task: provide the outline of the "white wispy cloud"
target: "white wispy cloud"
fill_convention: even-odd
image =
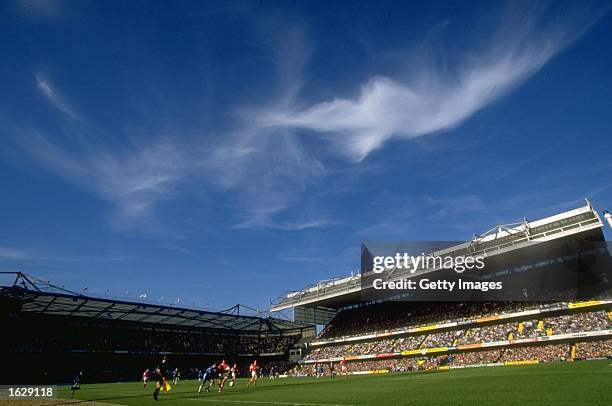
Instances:
[[[365,239],[372,240],[389,238],[391,236],[401,236],[405,238],[427,239],[433,236],[423,236],[423,230],[417,224],[430,224],[429,231],[433,233],[442,229],[446,232],[451,228],[454,232],[458,229],[466,233],[480,232],[482,227],[488,227],[489,223],[502,222],[503,216],[492,209],[495,205],[491,202],[478,195],[470,194],[447,196],[415,195],[396,194],[389,191],[382,191],[369,208],[366,226],[357,230],[355,234]],[[468,239],[472,234],[459,235]],[[470,222],[474,217],[476,222]]]
[[[54,19],[61,13],[63,0],[16,0],[17,9],[23,14],[34,19]]]
[[[549,10],[534,6],[519,12],[514,8],[500,25],[499,31],[491,37],[488,46],[479,52],[472,51],[459,59],[456,70],[450,76],[447,70],[428,65],[416,74],[397,79],[376,75],[360,87],[359,96],[352,98],[337,97],[332,100],[319,102],[303,108],[298,107],[264,112],[261,117],[261,125],[303,128],[320,134],[338,146],[339,151],[358,162],[391,139],[398,138],[408,139],[455,127],[532,76],[560,51],[573,42],[601,16],[602,10],[568,8],[564,15],[553,17],[552,22],[542,19]]]
[[[67,101],[52,87],[51,83],[40,74],[36,74],[35,78],[38,88],[42,94],[49,102],[53,106],[70,118],[75,119],[81,119],[77,113]]]
[[[313,254],[312,256],[296,256],[292,255],[280,254],[278,257],[280,260],[288,262],[299,262],[318,263],[325,262],[325,259],[317,257],[317,256]]]
[[[69,102],[48,79],[37,73],[34,78],[40,92],[52,106],[70,119],[62,128],[61,132],[51,136],[45,130],[31,126],[13,126],[5,131],[8,139],[12,139],[15,150],[19,152],[21,161],[31,161],[70,182],[108,201],[115,209],[112,217],[114,225],[127,228],[145,225],[150,229],[155,228],[157,224],[152,209],[155,204],[168,199],[173,195],[174,188],[190,167],[188,154],[194,154],[198,151],[180,146],[173,138],[154,135],[147,137],[130,137],[123,142],[94,125]]]
[[[21,137],[23,150],[27,151],[36,161],[62,177],[102,197],[116,207],[123,218],[134,218],[147,214],[153,204],[169,197],[173,186],[181,177],[180,173],[183,168],[180,154],[173,144],[166,139],[158,139],[153,142],[142,145],[135,145],[119,148],[101,143],[85,147],[81,146],[77,151],[52,141],[40,132],[31,131],[27,137]]]
[[[55,253],[45,250],[11,246],[0,245],[0,261],[5,262],[30,262],[45,261],[69,263],[86,262],[94,262],[121,261],[126,258],[123,256],[92,256],[84,255],[62,254]]]
[[[207,182],[226,191],[228,206],[238,213],[238,220],[229,228],[236,229],[264,228],[288,231],[327,227],[333,224],[321,209],[313,206],[308,199],[308,190],[326,178],[329,171],[317,151],[304,145],[298,136],[290,129],[259,126],[259,113],[249,108],[237,108],[237,119],[239,123],[234,130],[218,138],[222,141],[207,147],[208,152],[200,163],[208,174]],[[276,88],[270,90],[269,100],[264,104],[270,109],[284,109],[294,103],[303,83],[304,69],[313,51],[302,26],[294,26],[284,29],[285,35],[279,37],[276,30],[263,34],[270,54],[275,66]],[[298,211],[299,215],[287,216],[288,211]],[[275,20],[275,26],[282,24]]]
[[[316,217],[293,220],[280,220],[274,217],[274,215],[283,210],[281,209],[264,210],[251,211],[248,216],[248,219],[232,226],[233,229],[241,229],[264,228],[287,231],[329,227],[335,223],[332,221],[324,218]]]
[[[112,225],[118,228],[144,229],[148,232],[162,232],[164,227],[155,216],[155,206],[176,196],[176,187],[183,182],[197,190],[216,189],[237,213],[236,222],[229,227],[236,229],[267,228],[282,230],[299,230],[329,226],[330,222],[311,209],[295,219],[287,220],[278,215],[296,205],[298,197],[325,174],[325,167],[317,157],[302,146],[295,135],[282,129],[273,130],[241,126],[219,137],[168,137],[154,135],[143,137],[131,137],[125,142],[117,142],[116,137],[95,126],[64,97],[50,81],[37,74],[35,78],[39,90],[58,111],[72,118],[61,135],[50,136],[40,129],[13,129],[9,131],[22,154],[66,180],[108,201],[115,209],[111,217]],[[164,246],[176,243],[166,241]]]
[[[318,143],[308,143],[295,130],[300,127],[316,133],[354,161],[359,161],[393,138],[413,138],[454,127],[516,87],[535,73],[555,55],[581,35],[599,17],[600,12],[567,13],[573,17],[541,25],[542,10],[529,10],[507,19],[490,39],[489,44],[459,58],[455,71],[449,75],[447,69],[435,69],[429,64],[416,74],[394,78],[376,75],[361,86],[357,96],[352,98],[339,96],[332,100],[307,104],[300,99],[305,67],[313,50],[301,29],[292,29],[270,46],[277,65],[278,88],[271,91],[270,101],[261,103],[260,109],[236,108],[239,113],[233,129],[223,133],[186,137],[170,133],[165,137],[154,131],[145,136],[110,135],[91,123],[71,99],[40,72],[34,77],[37,88],[48,103],[69,119],[59,136],[34,127],[24,128],[11,132],[20,150],[52,172],[109,202],[115,209],[114,224],[156,227],[155,206],[174,197],[181,183],[190,183],[190,189],[200,190],[215,189],[233,214],[231,218],[233,229],[270,228],[282,230],[297,230],[325,227],[335,224],[308,193],[331,176],[327,156]],[[453,23],[446,21],[433,31],[441,31]]]
[[[27,257],[29,253],[27,253],[21,249],[14,248],[12,247],[0,246],[0,260],[19,260]]]
[[[261,131],[235,133],[235,146],[230,147],[226,144],[213,149],[202,163],[209,175],[207,182],[224,190],[229,206],[239,213],[237,222],[230,227],[235,229],[266,228],[281,230],[299,230],[324,227],[331,225],[330,221],[314,207],[308,205],[307,193],[309,188],[325,177],[327,172],[323,163],[310,151],[302,146],[295,134]],[[298,208],[299,215],[288,220],[285,211]]]

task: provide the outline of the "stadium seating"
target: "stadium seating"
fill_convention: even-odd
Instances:
[[[611,340],[606,338],[612,335],[612,305],[608,302],[596,302],[583,304],[518,302],[514,303],[398,303],[383,303],[341,311],[313,344],[305,359],[305,366],[295,369],[294,374],[308,374],[311,364],[347,359],[351,371],[372,369],[405,370],[429,368],[440,366],[454,367],[477,364],[529,362],[548,362],[560,360],[612,356]],[[431,350],[445,353],[442,355],[428,355]],[[596,334],[595,341],[590,341],[589,333]],[[491,346],[500,348],[485,350]]]
[[[461,322],[481,317],[495,316],[533,309],[556,308],[564,303],[519,302],[482,302],[464,303],[444,302],[439,303],[401,302],[387,302],[378,304],[360,307],[340,312],[328,325],[318,337],[322,340],[339,337],[352,336],[374,332],[388,332],[397,329],[410,326],[415,327],[429,325],[434,323],[439,324],[455,321]]]

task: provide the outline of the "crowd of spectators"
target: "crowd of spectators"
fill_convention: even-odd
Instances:
[[[517,325],[516,322],[514,328],[509,331],[509,339],[511,333],[513,339],[521,339],[538,337],[542,336],[547,335],[546,329],[541,327],[540,324],[544,324],[537,320],[529,320],[525,321],[521,321]]]
[[[259,363],[260,369],[260,376],[263,377],[275,378],[282,374],[285,374],[292,370],[296,365],[296,363],[288,360],[283,360],[261,361],[261,359]],[[242,376],[248,377],[250,373],[246,367],[243,372]]]
[[[461,353],[453,354],[448,357],[450,365],[458,366],[473,365],[487,364],[499,362],[502,353],[500,349],[490,350],[470,352]]]
[[[430,370],[435,368],[439,365],[441,358],[439,357],[417,358],[400,358],[381,360],[355,361],[346,363],[346,373],[352,373],[368,371],[378,371],[387,370],[397,372],[401,372],[423,370]],[[331,363],[298,365],[288,373],[293,376],[317,376],[319,367],[323,369],[323,375],[329,375],[331,371]],[[335,374],[341,374],[342,370],[338,363],[334,363],[333,369]]]
[[[423,357],[385,359],[381,360],[351,361],[346,363],[346,370],[350,373],[364,371],[386,370],[391,371],[406,371],[429,370],[441,366],[451,366],[451,367],[528,361],[547,362],[564,361],[570,357],[571,343],[536,345],[457,353],[446,355]],[[576,358],[591,358],[612,357],[612,339],[587,342],[580,342],[576,344]],[[319,365],[323,368],[324,375],[329,375],[331,370],[330,362],[320,364],[296,365],[289,373],[295,376],[316,376]],[[334,365],[334,373],[341,373],[337,361]]]
[[[417,327],[432,324],[439,324],[454,321],[460,322],[475,319],[481,317],[486,317],[539,308],[552,308],[562,306],[564,303],[516,302],[467,302],[463,303],[449,302],[383,302],[345,310],[339,313],[320,334],[319,339],[343,337],[374,332],[386,332],[408,327]]]
[[[459,344],[469,344],[481,342],[486,342],[499,341],[509,339],[519,339],[540,337],[548,335],[570,333],[581,331],[592,331],[608,329],[612,326],[612,322],[605,311],[596,311],[594,312],[575,313],[564,315],[544,318],[540,321],[536,320],[532,320],[499,324],[495,324],[471,329],[459,342]]]
[[[546,328],[550,328],[554,334],[558,334],[569,333],[579,331],[590,331],[607,329],[612,327],[612,322],[605,311],[596,311],[598,312],[577,313],[550,318],[545,319]]]
[[[516,329],[517,323],[503,323],[501,324],[496,324],[469,329],[460,339],[457,343],[462,344],[471,344],[483,342],[492,342],[507,339],[510,333]]]
[[[312,360],[351,356],[389,353],[424,348],[431,348],[501,341],[540,337],[552,334],[558,334],[582,331],[592,331],[610,328],[612,324],[606,311],[596,311],[594,312],[574,313],[560,316],[550,317],[540,320],[516,321],[498,324],[493,324],[463,329],[435,332],[425,335],[414,335],[396,338],[376,339],[355,343],[315,347],[305,358]]]
[[[419,348],[426,336],[426,335],[411,336],[396,338],[383,339],[352,344],[348,344],[322,347],[316,347],[307,355],[306,359],[316,359],[340,357],[355,355],[379,354],[395,352]]]
[[[570,345],[566,343],[564,344],[553,344],[525,347],[511,347],[503,349],[500,361],[506,362],[513,361],[521,361],[536,360],[540,362],[548,362],[566,360],[569,356]]]
[[[583,342],[576,344],[576,358],[593,358],[612,357],[612,339],[608,339],[606,340]]]
[[[422,346],[424,348],[430,348],[443,347],[451,345],[457,340],[461,338],[465,332],[464,330],[450,330],[452,331],[437,332],[429,334],[425,340]]]
[[[523,361],[529,361],[548,362],[566,360],[570,354],[570,343],[543,345],[502,348],[491,350],[468,352],[453,354],[448,356],[448,365],[454,366],[477,365],[496,363]]]
[[[528,302],[476,302],[458,303],[386,302],[344,310],[337,315],[319,335],[319,339],[323,340],[379,332],[388,332],[434,324],[439,324],[451,322],[461,322],[533,309],[549,309],[562,308],[567,304],[562,302],[552,303]],[[549,321],[554,329],[571,331],[575,329],[577,324],[586,325],[590,331],[599,328],[606,328],[611,324],[608,316],[605,311],[596,312],[598,317],[594,319],[591,313],[575,313],[571,315],[553,318]],[[524,332],[515,331],[515,337],[522,338],[537,336],[537,320],[524,322]]]
[[[600,330],[612,328],[611,312],[604,310],[576,312],[559,315],[560,310],[553,313],[558,315],[525,320],[497,323],[493,320],[474,327],[460,327],[445,331],[435,331],[428,334],[421,334],[398,337],[366,340],[362,342],[319,346],[314,347],[305,358],[310,360],[325,359],[352,356],[392,353],[410,350],[492,342],[510,340],[527,339],[557,334]],[[523,310],[538,303],[484,303],[448,304],[443,303],[411,304],[411,318],[429,323],[444,321],[437,316],[436,310],[442,309],[455,309],[450,313],[472,320],[477,317],[484,317]],[[357,320],[356,315],[363,316],[366,308],[379,306],[377,305],[349,310],[344,317],[341,312],[321,336],[329,336],[335,331],[355,331],[356,327],[341,329],[339,325],[352,326]],[[398,308],[402,309],[403,303],[399,302],[397,306],[387,308],[385,303],[380,304],[381,319],[390,320]],[[366,318],[366,327],[382,325],[371,318]],[[387,326],[397,325],[401,322],[396,321],[381,324]],[[380,330],[370,330],[363,333],[380,333]],[[462,321],[446,317],[445,321]],[[429,317],[418,312],[430,312]],[[548,305],[561,309],[558,304]]]
[[[109,326],[100,325],[90,326],[65,326],[66,331],[76,331],[78,334],[65,334],[60,336],[55,333],[58,326],[50,326],[38,329],[35,334],[28,333],[28,337],[20,338],[18,334],[12,335],[13,341],[10,346],[12,352],[61,352],[65,351],[90,352],[110,352],[117,351],[133,353],[149,353],[153,354],[163,352],[194,354],[250,354],[273,353],[286,353],[300,336],[273,336],[261,337],[256,335],[212,334],[201,331],[182,330],[170,330],[116,327],[112,328],[113,333],[109,335]]]

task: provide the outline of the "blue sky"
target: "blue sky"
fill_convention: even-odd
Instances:
[[[145,293],[150,300],[219,309],[239,303],[267,309],[270,299],[311,282],[349,273],[359,268],[359,245],[362,240],[464,240],[497,224],[542,217],[580,206],[587,196],[598,209],[612,208],[612,46],[612,3],[454,2],[243,2],[111,2],[4,0],[0,15],[0,101],[0,269],[21,270],[73,289],[134,299]]]

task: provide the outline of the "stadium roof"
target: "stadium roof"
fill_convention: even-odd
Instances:
[[[520,249],[530,244],[551,241],[574,235],[586,233],[594,233],[597,238],[604,239],[601,228],[604,224],[596,211],[587,199],[585,206],[574,209],[539,220],[533,221],[526,220],[513,224],[499,225],[482,234],[475,234],[472,240],[432,253],[437,256],[481,255],[487,257],[504,254]],[[271,307],[271,311],[277,311],[305,306],[335,309],[360,301],[363,290],[361,279],[363,274],[355,273],[350,276],[322,281],[298,291],[288,291],[275,300]],[[404,277],[410,278],[411,274],[402,275],[403,270],[394,268],[390,270],[397,278]]]
[[[14,275],[16,279],[11,286],[0,286],[0,297],[13,299],[20,303],[20,312],[54,316],[69,316],[100,320],[118,320],[183,328],[213,329],[236,333],[253,333],[262,334],[315,328],[314,326],[273,317],[262,317],[239,314],[241,306],[237,305],[223,312],[217,312],[133,302],[88,296],[75,293],[22,273],[16,272],[2,272],[3,276]]]

